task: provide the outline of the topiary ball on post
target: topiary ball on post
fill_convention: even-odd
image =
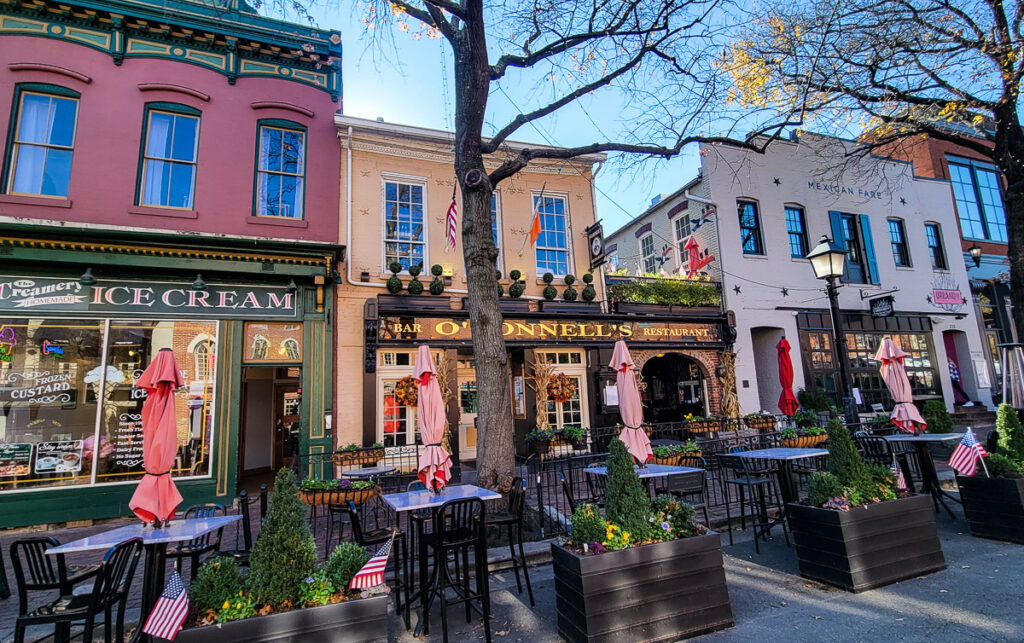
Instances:
[[[434,277],[429,286],[429,291],[432,295],[439,296],[444,292],[444,283],[441,278],[443,271],[443,267],[438,264],[434,264],[431,268],[431,273]]]
[[[444,269],[442,265],[438,264],[431,265],[430,271],[433,276],[438,277],[442,277]]]
[[[558,294],[557,289],[553,286],[549,284],[543,289],[542,293],[545,299],[550,301],[556,299]]]
[[[389,264],[389,269],[392,273],[392,276],[387,279],[386,286],[389,293],[394,294],[400,293],[403,287],[402,281],[400,279],[397,275],[402,271],[402,265],[396,261]]]
[[[516,299],[521,297],[525,290],[525,286],[519,281],[514,281],[509,288],[509,293],[510,297]]]
[[[418,280],[418,276],[421,272],[422,266],[419,264],[415,264],[409,266],[409,274],[411,275],[412,279],[406,288],[411,295],[421,295],[424,289],[423,284]]]
[[[300,500],[295,474],[289,469],[283,468],[278,472],[270,498],[269,509],[251,554],[248,580],[250,591],[261,603],[276,607],[288,602],[293,604],[298,600],[300,584],[313,572],[317,555],[316,545],[306,520],[306,505]]]
[[[522,275],[521,271],[517,270],[513,270],[509,273],[509,277],[512,281],[517,282],[522,279]]]
[[[550,272],[545,272],[542,277],[542,281],[547,284],[551,284],[552,283],[554,279],[554,275]]]
[[[571,287],[567,287],[563,293],[563,299],[568,302],[572,302],[577,300],[578,294],[577,290]]]
[[[613,439],[609,445],[609,457],[606,462],[607,474],[606,497],[606,516],[609,521],[617,524],[629,534],[631,542],[639,542],[645,540],[650,528],[648,520],[651,505],[649,497],[642,484],[633,464],[633,457],[629,453],[625,444],[620,439]]]

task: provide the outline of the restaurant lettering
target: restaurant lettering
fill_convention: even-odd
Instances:
[[[187,313],[191,315],[226,317],[296,317],[295,293],[286,292],[285,287],[276,287],[208,284],[205,290],[194,290],[187,284],[155,284],[151,282],[100,281],[89,287],[74,279],[28,278],[0,277],[0,310],[24,311],[101,312]]]
[[[837,196],[855,196],[861,199],[883,199],[887,193],[881,190],[871,190],[858,187],[854,187],[837,182],[824,182],[809,180],[807,183],[809,190],[822,191]]]
[[[66,403],[71,401],[72,377],[71,373],[52,373],[48,371],[40,372],[10,373],[4,382],[4,388],[0,390],[0,402],[23,402],[35,405],[43,405],[57,403]]]
[[[713,342],[721,341],[720,327],[715,324],[658,322],[606,321],[505,320],[502,327],[505,341],[520,342],[552,340],[567,341],[612,341],[620,339],[648,341]],[[381,341],[396,340],[471,340],[470,322],[466,320],[432,319],[413,319],[389,317],[383,319],[379,329]]]

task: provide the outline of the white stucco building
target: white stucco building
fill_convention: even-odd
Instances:
[[[952,410],[954,385],[959,384],[971,400],[991,405],[990,384],[980,332],[961,255],[951,189],[947,181],[916,177],[910,164],[848,154],[854,142],[805,133],[788,141],[773,142],[764,155],[724,144],[701,146],[701,175],[608,237],[608,245],[621,268],[651,272],[650,244],[657,254],[655,272],[690,268],[686,245],[696,241],[699,270],[722,282],[726,309],[735,312],[737,386],[742,413],[764,410],[778,413],[779,381],[775,346],[784,335],[792,346],[796,390],[807,387],[834,394],[841,385],[827,298],[804,255],[826,235],[849,249],[848,266],[840,291],[841,323],[848,342],[852,379],[862,398],[861,411],[870,411],[872,403],[891,409],[892,403],[873,358],[880,340],[889,335],[911,356],[905,361],[917,402],[942,398]],[[665,245],[672,246],[663,264],[660,258]],[[891,314],[883,316],[886,301],[891,296]],[[951,379],[951,371],[960,374],[958,384]]]

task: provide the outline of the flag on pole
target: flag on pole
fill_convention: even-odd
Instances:
[[[456,248],[457,236],[457,207],[454,190],[453,192],[452,199],[446,215],[446,236],[448,248],[453,250]]]
[[[897,489],[901,490],[905,490],[909,489],[905,477],[901,468],[895,462],[889,467],[894,477]]]
[[[384,544],[372,558],[355,574],[350,583],[350,589],[366,589],[378,586],[384,583],[384,573],[391,550],[394,537]]]
[[[169,640],[173,640],[181,628],[188,613],[189,605],[188,596],[178,571],[173,569],[161,595],[157,601],[142,630],[145,634]]]
[[[954,469],[963,475],[972,476],[976,473],[977,460],[988,455],[983,446],[976,440],[972,430],[968,428],[959,444],[954,451],[948,463],[950,467]]]
[[[529,232],[530,245],[535,246],[538,239],[542,231],[541,219],[540,218],[540,213],[542,198],[538,197],[535,204],[533,220]]]

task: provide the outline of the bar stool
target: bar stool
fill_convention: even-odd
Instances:
[[[166,553],[166,558],[174,560],[175,568],[180,574],[183,559],[190,559],[190,583],[195,581],[200,563],[201,556],[208,553],[219,551],[223,532],[223,526],[214,533],[209,533],[190,541],[182,541],[169,548]],[[184,519],[197,518],[208,518],[220,515],[227,515],[224,506],[216,503],[209,503],[200,505],[194,505],[186,509]]]
[[[522,594],[519,570],[522,569],[526,584],[531,607],[535,606],[523,545],[523,520],[525,505],[525,491],[526,483],[522,478],[514,477],[508,498],[508,511],[493,513],[486,517],[486,526],[500,529],[502,525],[506,527],[512,566],[517,584],[518,594]],[[519,551],[518,559],[514,548],[517,542]]]
[[[781,490],[778,483],[779,465],[775,460],[748,458],[739,458],[744,469],[745,485],[751,490],[751,500],[757,510],[752,516],[754,531],[755,552],[759,554],[759,532],[767,541],[767,536],[774,525],[781,522],[787,547],[790,546],[786,521],[782,519],[784,508],[781,498]],[[769,504],[776,509],[779,520],[774,521],[769,518],[768,511]]]
[[[749,477],[744,466],[744,459],[734,454],[744,452],[746,447],[733,447],[732,454],[718,454],[720,477],[720,482],[727,515],[727,525],[729,532],[730,545],[733,544],[733,530],[730,511],[731,497],[730,489],[734,488],[738,491],[741,514],[741,530],[745,530],[747,497],[752,502],[755,498],[754,488],[771,480],[759,476]]]

